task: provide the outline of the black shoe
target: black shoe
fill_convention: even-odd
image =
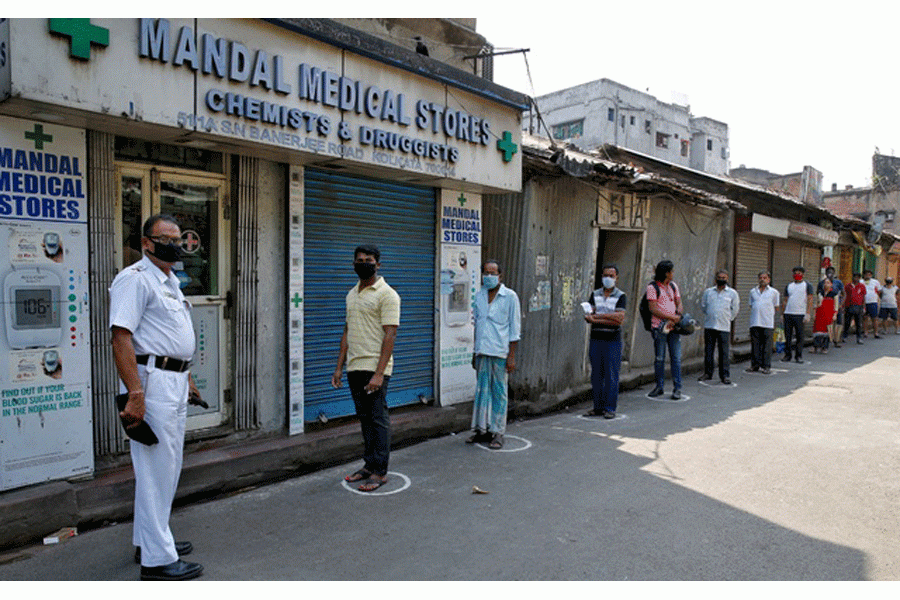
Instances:
[[[658,397],[663,395],[664,394],[664,390],[660,387],[656,387],[647,395],[650,397]]]
[[[605,411],[597,411],[596,409],[592,409],[590,410],[583,415],[586,417],[602,417]]]
[[[759,367],[747,367],[749,368],[745,369],[745,372],[749,373],[753,372],[757,372],[759,371]]]
[[[731,385],[732,382],[731,382],[730,378],[725,377],[727,378],[722,379],[722,383],[726,385]]]
[[[193,579],[200,576],[203,571],[203,566],[197,563],[188,562],[180,560],[167,565],[154,567],[141,567],[140,580],[176,581]]]
[[[788,356],[786,356],[781,359],[782,362],[790,362],[791,360],[792,359]]]
[[[795,359],[795,361],[796,363],[803,364],[804,362],[805,361],[800,358],[799,357]]]
[[[762,373],[767,375],[771,374],[771,370],[768,368],[763,368],[761,371]]]
[[[193,547],[191,542],[188,541],[180,542],[175,541],[175,547],[176,551],[179,557],[184,556],[189,554],[193,551]],[[140,564],[141,560],[141,547],[136,547],[134,558],[135,563]]]
[[[677,400],[681,399],[681,391],[676,389],[677,390],[674,390],[671,396],[672,401],[673,400]]]
[[[704,374],[700,377],[699,377],[698,381],[707,381],[712,380],[712,377],[713,376]]]
[[[602,417],[605,419],[614,419],[616,415],[615,412],[607,410],[603,410],[602,413]]]

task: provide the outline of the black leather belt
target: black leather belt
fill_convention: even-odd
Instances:
[[[190,360],[183,360],[162,356],[155,356],[155,367],[159,369],[168,370],[178,372],[182,372],[186,371],[190,368],[191,362]],[[137,363],[141,365],[147,365],[149,360],[149,355],[137,355],[136,358]]]

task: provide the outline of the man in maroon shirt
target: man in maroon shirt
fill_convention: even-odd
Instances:
[[[861,337],[861,321],[865,306],[866,286],[860,281],[861,273],[853,273],[852,278],[852,283],[846,286],[846,293],[844,326],[842,338],[845,342],[850,326],[850,320],[854,318],[856,325],[856,332],[857,344],[862,344]]]

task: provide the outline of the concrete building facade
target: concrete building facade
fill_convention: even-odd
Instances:
[[[601,79],[534,98],[537,110],[527,114],[524,121],[529,130],[544,135],[548,134],[538,122],[538,114],[554,139],[571,143],[581,150],[590,151],[607,144],[628,148],[675,164],[718,175],[727,174],[729,167],[729,141],[727,124],[707,117],[693,117],[687,104],[667,103],[648,93],[633,89],[608,79]]]

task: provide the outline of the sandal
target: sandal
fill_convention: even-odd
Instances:
[[[371,472],[364,468],[363,468],[345,477],[345,481],[350,482],[354,482],[366,479],[368,479],[372,476]]]
[[[484,433],[476,430],[475,434],[466,439],[465,443],[469,444],[473,444],[478,443],[489,441],[491,437],[488,433]]]
[[[501,449],[503,446],[503,436],[500,434],[494,434],[489,446],[490,449]]]
[[[388,479],[386,476],[374,476],[367,479],[366,482],[358,487],[358,490],[364,492],[370,492],[374,491],[378,489],[387,483]]]

